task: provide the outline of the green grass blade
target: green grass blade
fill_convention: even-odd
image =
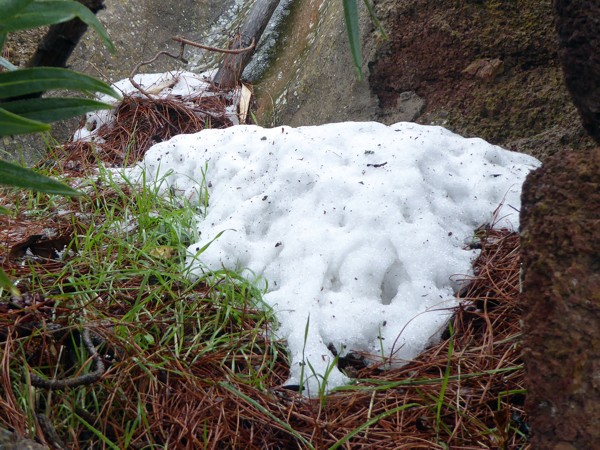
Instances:
[[[12,71],[17,70],[17,67],[4,58],[0,56],[0,66],[6,69],[7,70]],[[0,47],[1,49],[3,44],[2,40],[2,38],[0,35]]]
[[[379,391],[408,386],[420,386],[438,384],[442,383],[445,378],[421,378],[419,379],[410,379],[398,381],[390,381],[374,379],[358,379],[357,382],[362,383],[369,383],[369,385],[355,385],[341,386],[334,389],[334,392],[347,391]],[[447,381],[453,381],[471,379],[492,374],[503,374],[523,370],[523,365],[517,365],[498,369],[494,369],[483,372],[469,373],[459,375],[449,376]]]
[[[6,110],[0,107],[0,136],[7,136],[11,135],[32,133],[46,131],[50,131],[50,126],[44,123],[22,117]]]
[[[2,269],[0,267],[0,288],[4,289],[10,292],[11,294],[12,295],[19,296],[20,294],[19,290],[16,288],[10,279]]]
[[[91,431],[94,435],[110,448],[114,450],[119,450],[119,447],[116,445],[109,439],[92,425],[83,418],[76,413],[74,413],[75,417],[84,424],[87,429]]]
[[[268,416],[281,427],[287,431],[293,436],[301,442],[306,445],[306,448],[315,449],[310,442],[295,430],[287,423],[283,421],[274,415],[268,410],[257,402],[228,383],[224,382],[219,382],[219,385],[223,387],[241,398],[258,410],[262,413]]]
[[[112,105],[89,99],[79,98],[64,98],[52,97],[50,98],[40,98],[14,101],[2,104],[3,108],[8,111],[28,119],[49,123],[70,118],[84,114],[90,111],[102,109],[113,109]]]
[[[60,89],[64,89],[103,93],[111,96],[115,98],[119,98],[119,94],[112,89],[109,85],[92,77],[74,72],[66,69],[45,67],[36,67],[0,73],[0,99],[15,97],[27,94],[42,92],[49,90]]]
[[[360,37],[358,19],[358,15],[357,0],[343,0],[344,15],[347,33],[352,56],[354,65],[355,66],[358,80],[362,82],[362,54]]]
[[[436,419],[435,424],[436,430],[436,434],[439,434],[441,422],[441,413],[450,376],[451,365],[453,352],[454,334],[452,323],[449,323],[448,327],[449,327],[450,336],[448,342],[448,360],[444,375],[442,380],[442,384],[436,406]]]
[[[31,170],[6,161],[0,160],[0,184],[30,189],[35,191],[53,194],[71,196],[80,196],[80,193],[66,185],[48,177],[41,175]]]
[[[374,10],[373,5],[370,0],[363,0],[365,5],[367,8],[370,17],[373,23],[379,30],[382,35],[386,40],[390,38],[389,37],[376,15]]]
[[[352,437],[366,429],[380,420],[384,418],[395,414],[406,409],[421,406],[416,403],[409,403],[404,405],[397,407],[385,412],[378,415],[372,418],[360,426],[349,433],[329,448],[329,450],[335,450],[342,446],[352,438]]]
[[[214,242],[224,233],[227,231],[232,231],[232,229],[227,229],[221,231],[210,241],[199,249],[195,254],[196,258],[200,255]]]

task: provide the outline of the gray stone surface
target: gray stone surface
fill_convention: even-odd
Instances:
[[[22,438],[11,432],[1,427],[0,428],[0,450],[48,450],[48,447],[37,443],[29,439]]]
[[[148,0],[131,2],[119,0],[105,0],[106,9],[99,12],[98,17],[106,28],[116,47],[116,53],[112,54],[105,48],[97,34],[92,31],[88,31],[74,52],[69,62],[70,68],[112,82],[128,77],[137,64],[151,59],[160,51],[165,50],[177,53],[180,45],[170,39],[178,34],[199,42],[208,42],[212,45],[226,45],[228,38],[227,28],[244,2],[240,0],[183,0],[179,2],[166,2],[159,0]],[[54,141],[63,142],[70,137],[79,124],[78,118],[54,124],[51,134],[45,136],[40,134],[0,138],[0,157],[11,160],[22,161],[29,165],[33,165],[48,152],[48,144]],[[160,72],[186,67],[170,58],[159,58],[153,65],[142,67],[142,72]],[[185,54],[195,61],[196,66],[210,63],[201,57],[201,52],[188,47]],[[36,47],[30,47],[29,54],[34,51]]]
[[[282,23],[282,30],[275,57],[264,76],[255,83],[259,109],[257,115],[262,126],[285,124],[293,126],[312,125],[349,120],[373,120],[377,118],[377,99],[372,95],[368,80],[368,61],[373,57],[377,43],[368,32],[371,25],[365,10],[361,10],[361,32],[368,39],[363,41],[363,81],[357,80],[348,44],[343,16],[342,2],[310,0],[292,3],[287,19]]]
[[[149,60],[155,56],[157,52],[165,50],[177,53],[180,45],[172,41],[172,37],[179,35],[191,40],[227,43],[227,31],[219,29],[219,19],[241,2],[233,0],[210,1],[184,0],[177,2],[166,2],[159,0],[148,0],[132,2],[117,0],[106,0],[106,9],[98,13],[99,20],[104,24],[116,47],[116,54],[110,54],[96,34],[88,32],[74,53],[70,61],[73,69],[99,77],[111,82],[128,77],[138,63]],[[154,64],[143,67],[143,72],[161,72],[183,67],[172,59],[160,57]],[[189,47],[185,50],[188,57],[199,52]]]

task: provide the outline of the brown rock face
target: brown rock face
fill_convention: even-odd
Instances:
[[[531,421],[533,448],[548,449],[559,448],[600,449],[600,148],[580,152],[564,151],[549,158],[543,167],[530,174],[523,188],[521,219],[522,227],[522,256],[524,268],[523,294],[524,310],[524,355],[528,384],[527,408]]]
[[[376,0],[377,11],[391,39],[384,41],[369,66],[370,72],[369,80],[372,91],[378,98],[381,111],[385,113],[395,110],[398,96],[407,91],[414,92],[425,101],[426,106],[417,121],[424,124],[439,124],[464,136],[476,136],[509,149],[534,155],[541,160],[563,147],[588,148],[594,145],[579,122],[578,113],[565,86],[560,62],[551,1],[531,0],[473,0],[451,1],[427,0]]]
[[[555,0],[554,4],[557,21],[556,25],[559,38],[560,49],[559,54],[563,67],[566,84],[581,115],[584,126],[589,133],[600,144],[600,3],[596,0],[581,1],[567,0]]]

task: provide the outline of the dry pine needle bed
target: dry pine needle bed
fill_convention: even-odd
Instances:
[[[225,273],[222,282],[193,284],[163,275],[174,262],[156,258],[145,261],[125,258],[110,290],[81,294],[77,304],[68,303],[74,287],[71,277],[93,276],[94,268],[81,263],[64,271],[69,262],[42,255],[23,265],[23,241],[50,226],[59,230],[57,239],[72,240],[94,224],[67,216],[39,222],[19,214],[14,217],[0,216],[0,262],[7,273],[24,279],[21,299],[5,295],[0,300],[0,426],[59,448],[112,448],[154,448],[187,449],[209,448],[284,449],[303,448],[435,449],[528,448],[520,342],[519,268],[519,234],[488,228],[478,230],[482,250],[474,265],[474,276],[460,294],[461,302],[442,341],[402,368],[384,371],[379,367],[365,367],[359,355],[341,360],[340,367],[357,380],[356,384],[319,399],[308,399],[284,387],[289,367],[283,343],[269,341],[269,314],[257,307],[251,287]],[[153,141],[184,132],[183,125],[196,120],[193,132],[206,125],[195,112],[181,110],[174,100],[152,105],[142,98],[125,100],[119,109],[125,117],[93,150],[79,143],[78,173],[87,172],[97,157],[112,164],[138,160]],[[92,203],[119,201],[105,189],[99,189]],[[73,385],[40,386],[39,379],[76,380]],[[135,322],[128,320],[132,308],[141,303],[150,314],[140,314]],[[127,270],[137,269],[147,263],[147,276],[125,277]],[[58,166],[72,172],[74,159],[59,158]],[[166,290],[159,300],[152,296],[153,285]],[[169,334],[176,328],[186,338],[178,340]],[[223,305],[229,295],[238,300]],[[136,145],[131,145],[134,128]]]

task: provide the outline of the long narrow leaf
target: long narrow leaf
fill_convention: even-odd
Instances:
[[[19,291],[8,277],[4,271],[0,268],[0,288],[4,289],[8,291],[13,295],[19,296],[20,292]]]
[[[74,72],[67,69],[46,67],[37,67],[8,72],[0,73],[0,99],[5,98],[15,97],[23,95],[57,89],[67,89],[91,92],[98,92],[110,95],[115,98],[119,98],[119,94],[115,91],[107,84],[92,77]]]
[[[12,71],[17,70],[17,67],[15,66],[3,57],[0,56],[0,66],[1,66],[8,70]],[[2,46],[2,37],[0,37],[0,49]]]
[[[105,29],[93,13],[87,8],[78,2],[71,0],[35,0],[26,7],[10,17],[0,15],[0,32],[11,32],[64,22],[72,19],[77,18],[93,28],[101,37],[111,52],[116,51]]]
[[[0,184],[30,189],[34,191],[43,192],[53,194],[71,196],[79,196],[82,194],[66,185],[48,177],[39,174],[30,169],[25,168],[0,159]]]
[[[385,418],[396,414],[401,411],[415,407],[421,406],[416,403],[408,403],[384,412],[372,418],[347,434],[343,438],[339,440],[333,445],[328,450],[335,450],[348,442],[351,438],[370,427],[372,425]]]
[[[49,98],[39,98],[15,101],[1,104],[4,109],[20,116],[33,120],[49,123],[70,118],[84,114],[90,111],[102,109],[110,109],[114,106],[94,100],[79,98],[67,98],[51,97]]]
[[[3,21],[18,13],[20,11],[26,8],[34,0],[0,0],[0,15],[1,21]]]
[[[50,126],[44,123],[22,117],[0,108],[0,137],[19,134],[25,134],[46,131],[50,130]]]
[[[448,360],[442,381],[442,385],[440,391],[439,396],[436,400],[436,413],[435,426],[436,434],[440,432],[440,428],[443,424],[441,419],[442,413],[442,409],[444,405],[445,395],[449,380],[451,370],[452,360],[454,341],[454,330],[451,322],[448,324],[450,335],[448,343]]]
[[[390,38],[389,37],[379,20],[376,15],[374,10],[373,5],[370,0],[364,0],[364,3],[367,8],[370,18],[374,25],[378,28],[382,35],[386,40]]]
[[[358,80],[362,82],[362,54],[358,20],[358,15],[357,0],[343,0],[344,15],[348,38],[353,60],[356,70]]]
[[[258,402],[239,390],[234,386],[226,382],[219,382],[219,385],[223,387],[241,398],[258,410],[269,417],[282,429],[286,431],[306,446],[304,448],[314,449],[311,443],[303,436],[298,432],[292,428],[290,424],[282,420],[276,416],[270,411]]]

